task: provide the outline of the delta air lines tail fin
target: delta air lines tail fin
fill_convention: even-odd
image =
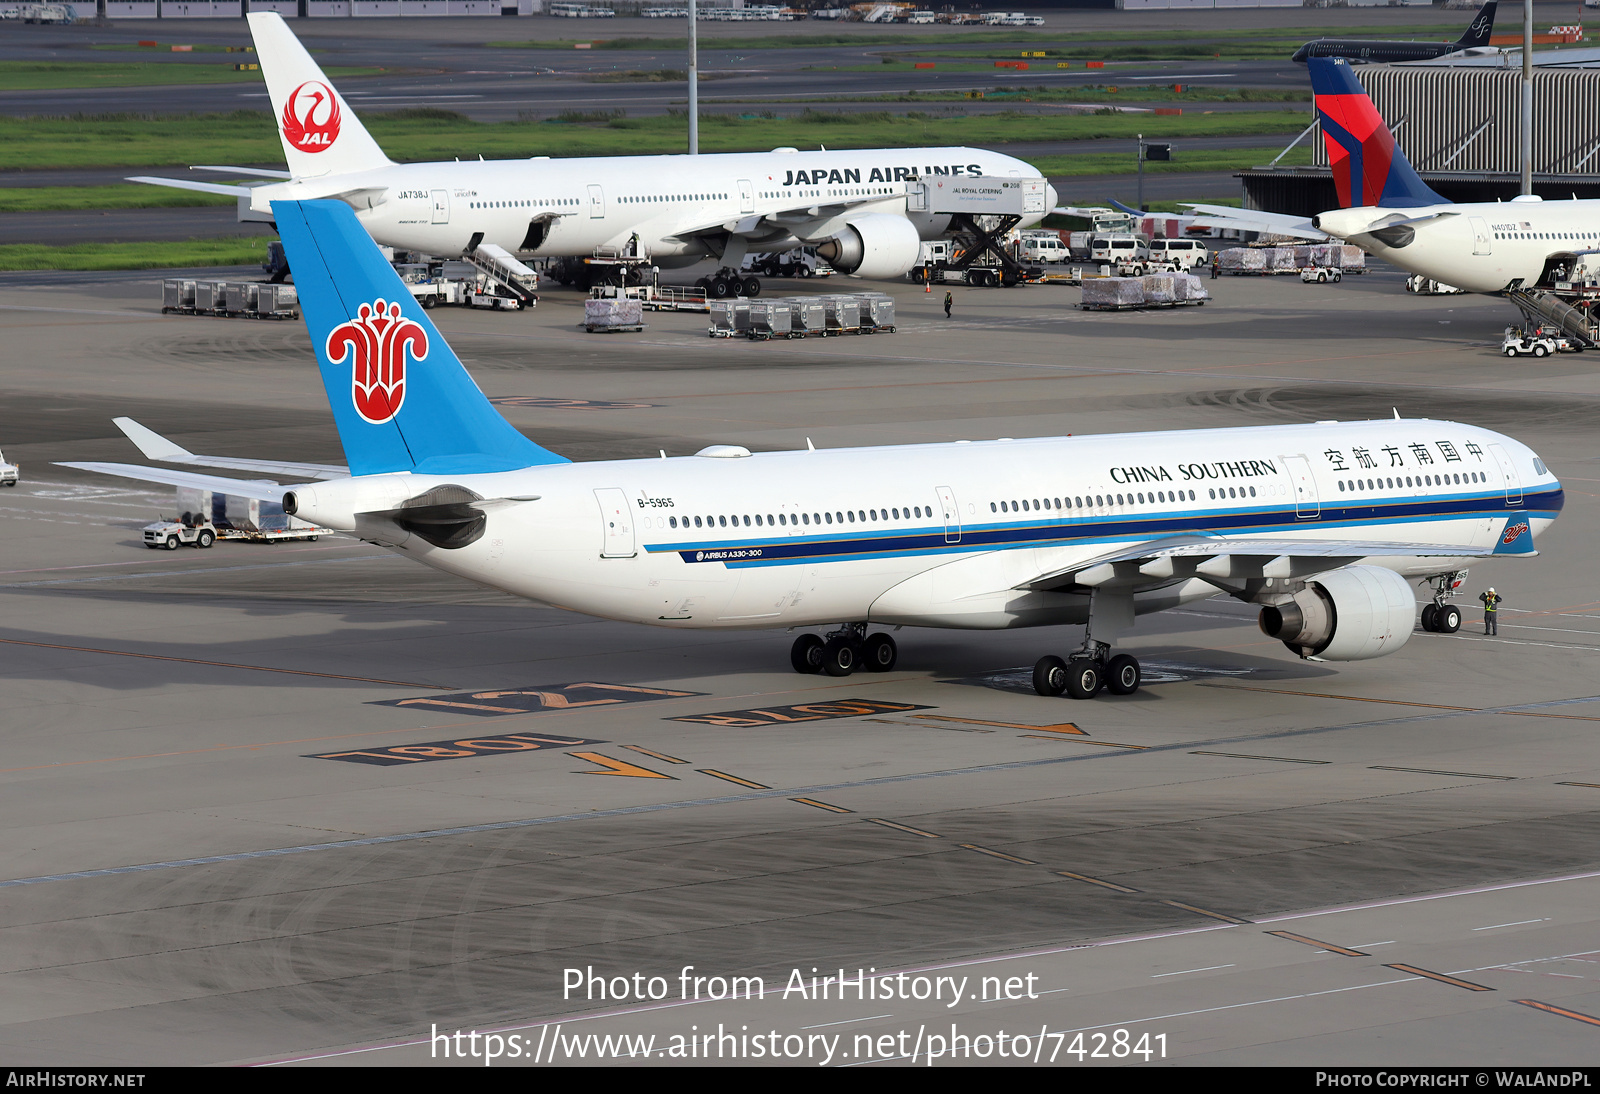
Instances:
[[[352,475],[413,471],[426,474],[464,474],[506,471],[535,465],[569,462],[522,436],[492,406],[344,202],[325,200],[301,202],[275,201],[271,207],[294,275],[300,303]]]
[[[1387,125],[1343,58],[1312,58],[1308,62],[1318,113],[1340,204],[1344,208],[1371,206],[1397,208],[1450,204],[1422,181],[1398,147]]]
[[[353,173],[392,165],[386,156],[277,12],[253,12],[247,16],[289,169],[295,178]]]

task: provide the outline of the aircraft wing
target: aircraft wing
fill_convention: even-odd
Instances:
[[[348,477],[350,472],[347,466],[196,455],[128,417],[119,417],[112,420],[140,450],[145,457],[156,461],[296,477],[315,480],[324,480]]]
[[[1229,579],[1268,578],[1299,578],[1336,569],[1369,557],[1480,558],[1494,554],[1494,549],[1454,545],[1358,540],[1319,540],[1184,536],[1148,541],[1076,563],[1039,576],[1016,587],[1040,592],[1107,586],[1128,588],[1151,587],[1190,577]]]
[[[1321,242],[1335,238],[1314,227],[1308,219],[1292,215],[1201,204],[1179,203],[1195,212],[1194,223],[1199,226],[1269,233],[1291,236]]]
[[[127,464],[94,462],[57,462],[59,466],[168,485],[206,490],[267,501],[280,502],[287,490],[293,489],[295,484],[287,486],[264,480],[246,481],[182,471],[153,468]]]
[[[725,218],[679,229],[670,234],[682,238],[706,235],[729,235],[757,239],[792,235],[804,237],[806,225],[825,221],[857,207],[884,201],[897,195],[874,194],[799,201],[790,207],[761,214],[751,214],[735,219]]]
[[[290,172],[283,170],[241,167],[222,165],[193,165],[190,170],[215,172],[224,174],[266,178],[278,180],[290,180],[292,176]]]

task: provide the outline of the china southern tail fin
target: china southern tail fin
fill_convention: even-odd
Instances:
[[[1423,182],[1398,147],[1387,125],[1343,58],[1312,58],[1308,62],[1317,110],[1341,207],[1414,207],[1449,203]]]
[[[344,201],[323,200],[302,202],[274,201],[271,207],[294,275],[300,303],[352,475],[413,471],[426,474],[465,474],[495,472],[568,461],[530,441],[509,424],[489,402]]]
[[[1487,0],[1480,9],[1472,22],[1455,44],[1460,49],[1489,46],[1495,20],[1497,0]]]
[[[254,11],[247,16],[290,172],[298,178],[351,173],[392,165],[390,161],[288,27],[279,13]]]

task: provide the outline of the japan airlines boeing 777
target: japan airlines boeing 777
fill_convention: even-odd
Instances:
[[[1460,611],[1444,602],[1453,577],[1468,559],[1526,554],[1563,507],[1562,486],[1536,455],[1513,438],[1450,421],[1396,420],[763,453],[717,444],[688,457],[573,463],[526,438],[497,413],[344,204],[325,201],[274,205],[349,469],[197,456],[143,430],[129,431],[151,459],[300,477],[292,486],[124,464],[74,463],[66,466],[283,502],[284,510],[490,587],[596,616],[674,628],[791,628],[839,624],[827,637],[802,634],[791,651],[796,670],[846,675],[859,666],[883,672],[896,664],[896,643],[872,625],[988,629],[1086,623],[1084,643],[1070,661],[1044,656],[1033,677],[1040,694],[1130,693],[1140,685],[1139,662],[1109,645],[1140,615],[1225,593],[1261,607],[1261,628],[1303,657],[1350,661],[1392,653],[1408,640],[1417,611],[1412,582],[1432,578],[1437,592],[1423,622],[1443,631],[1459,627]]]
[[[1345,60],[1314,58],[1308,63],[1340,208],[1310,218],[1197,205],[1199,224],[1293,235],[1314,239],[1341,238],[1398,267],[1472,292],[1494,294],[1547,282],[1546,272],[1563,263],[1570,269],[1574,253],[1600,248],[1600,200],[1543,201],[1538,196],[1520,196],[1506,202],[1450,203],[1427,186],[1408,162],[1382,118]]]
[[[667,267],[682,267],[714,257],[725,271],[738,271],[746,251],[769,252],[813,245],[838,270],[871,278],[899,277],[917,262],[922,240],[940,238],[950,227],[951,216],[917,209],[907,183],[928,176],[995,176],[1040,179],[1040,171],[1021,160],[979,148],[949,147],[802,152],[790,147],[761,153],[443,162],[400,164],[391,162],[277,13],[258,11],[248,15],[289,170],[197,168],[284,179],[251,187],[141,176],[134,181],[240,196],[263,214],[277,201],[334,198],[347,202],[378,243],[442,257],[472,251],[485,242],[523,256],[589,256],[604,247]],[[1022,227],[1038,223],[1057,204],[1054,190],[1046,185],[1038,209],[1023,218]]]

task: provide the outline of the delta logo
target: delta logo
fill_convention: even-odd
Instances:
[[[419,324],[402,316],[399,303],[389,303],[380,298],[369,304],[361,304],[356,318],[333,329],[326,340],[326,354],[331,365],[339,366],[350,360],[352,368],[352,403],[359,416],[367,423],[377,425],[389,422],[399,413],[405,399],[406,350],[409,345],[411,358],[420,363],[428,354],[428,335]]]
[[[1502,539],[1502,545],[1510,545],[1530,529],[1527,522],[1521,522],[1513,525],[1508,525],[1503,534]]]
[[[290,95],[281,116],[281,127],[286,141],[297,150],[314,153],[329,149],[339,136],[342,114],[338,100],[329,86],[319,81],[313,80],[300,84]]]

